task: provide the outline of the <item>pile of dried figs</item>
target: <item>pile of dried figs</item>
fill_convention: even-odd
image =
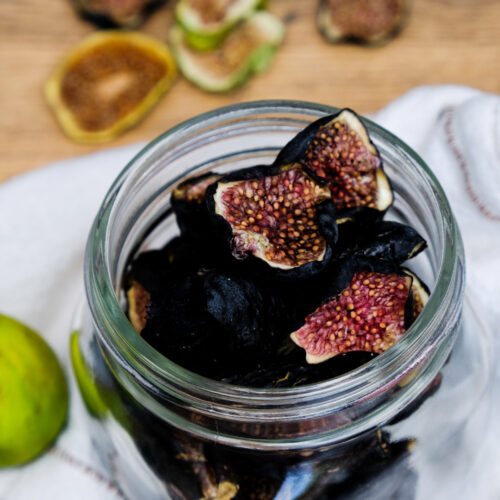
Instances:
[[[142,252],[128,265],[126,280],[129,319],[142,337],[170,360],[201,375],[234,384],[257,387],[290,387],[329,379],[359,366],[385,351],[403,336],[428,300],[429,292],[425,284],[401,264],[426,248],[426,242],[412,227],[383,219],[393,200],[391,184],[384,171],[381,158],[360,118],[352,110],[343,109],[339,113],[321,118],[303,130],[281,150],[273,164],[247,168],[222,175],[212,172],[186,180],[177,186],[172,195],[172,206],[181,234],[161,249]]]

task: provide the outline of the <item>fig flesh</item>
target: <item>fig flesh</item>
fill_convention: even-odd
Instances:
[[[75,7],[84,19],[91,21],[99,27],[104,28],[116,27],[135,28],[140,25],[151,12],[163,3],[163,0],[71,0]]]
[[[260,6],[263,0],[182,0],[177,3],[175,13],[177,22],[183,29],[187,43],[197,50],[211,50],[219,47],[231,30],[240,22],[251,15],[254,10]]]
[[[225,240],[229,242],[234,258],[241,260],[247,260],[266,274],[284,278],[297,279],[313,275],[320,271],[331,259],[333,246],[337,239],[337,229],[334,211],[329,189],[316,183],[297,163],[277,168],[266,166],[253,167],[235,172],[222,178],[208,188],[206,197],[209,211]]]
[[[130,321],[138,333],[142,331],[146,324],[148,312],[148,309],[151,303],[150,293],[138,282],[134,281],[127,291],[128,309],[128,316]]]
[[[316,20],[319,31],[327,41],[335,43],[350,40],[371,44],[379,44],[388,40],[398,32],[406,16],[408,0],[321,0],[318,10]]]
[[[273,58],[277,47],[281,44],[284,34],[284,27],[279,19],[266,12],[257,12],[238,26],[229,34],[220,47],[210,52],[202,52],[192,49],[187,42],[185,33],[179,26],[175,26],[171,29],[170,36],[171,45],[179,67],[185,77],[194,84],[209,92],[222,92],[230,90],[245,83],[251,76],[266,70]]]
[[[136,32],[107,31],[92,34],[82,41],[63,61],[45,84],[45,96],[63,130],[68,136],[76,141],[88,143],[102,143],[110,140],[134,125],[150,110],[171,84],[176,73],[175,62],[168,48],[161,42],[149,36]]]
[[[338,293],[329,297],[312,313],[308,315],[303,326],[291,334],[292,340],[306,351],[306,361],[313,364],[320,363],[341,353],[353,351],[363,351],[381,354],[403,336],[413,319],[412,277],[393,266],[364,262],[360,264],[354,262],[353,267],[354,271],[348,284]]]
[[[392,189],[383,168],[381,158],[375,146],[369,138],[367,130],[356,113],[346,108],[336,114],[324,117],[310,124],[285,146],[276,159],[276,164],[286,164],[298,161],[316,180],[327,182],[330,188],[337,213],[337,219],[339,223],[350,219],[359,212],[366,211],[374,212],[380,216],[391,206],[393,199]]]

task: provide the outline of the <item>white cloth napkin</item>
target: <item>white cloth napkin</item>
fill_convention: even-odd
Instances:
[[[15,317],[42,333],[57,353],[67,372],[71,383],[71,406],[68,424],[52,449],[41,458],[22,467],[0,471],[0,500],[23,499],[123,499],[122,493],[99,463],[85,424],[84,409],[69,367],[68,342],[75,305],[81,296],[83,251],[92,220],[111,182],[142,145],[133,145],[62,162],[13,179],[0,186],[0,312]],[[403,139],[419,153],[436,174],[449,198],[463,235],[466,250],[468,289],[486,322],[495,333],[500,318],[500,97],[468,88],[453,86],[417,88],[395,101],[375,115],[375,120]],[[485,429],[486,446],[482,448],[473,485],[466,491],[475,491],[474,495],[466,494],[465,499],[495,500],[500,498],[500,423],[500,391],[496,390],[492,404],[491,429]],[[495,338],[495,353],[500,356],[500,341]],[[500,382],[500,368],[491,384]]]

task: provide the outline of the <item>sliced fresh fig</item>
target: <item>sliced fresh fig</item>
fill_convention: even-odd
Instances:
[[[186,41],[194,48],[200,50],[212,50],[219,46],[235,26],[237,24],[252,14],[254,10],[262,4],[262,0],[180,0],[176,7],[175,13],[177,21],[184,31]]]
[[[336,258],[347,258],[351,256],[374,258],[394,262],[399,264],[415,256],[426,248],[426,242],[414,228],[394,221],[382,221],[374,224],[366,225],[350,222],[339,226],[339,240],[336,249]]]
[[[368,211],[381,215],[389,208],[393,200],[392,190],[388,179],[383,169],[381,158],[375,146],[369,138],[367,130],[356,113],[349,109],[343,109],[337,114],[324,117],[310,124],[282,149],[275,162],[277,164],[286,164],[299,161],[314,178],[328,182],[337,213],[338,223],[351,219],[353,215]]]
[[[321,0],[319,6],[316,20],[319,31],[327,41],[336,43],[351,40],[371,44],[379,44],[388,40],[399,31],[408,11],[408,0]]]
[[[322,362],[341,353],[353,351],[364,351],[379,354],[384,352],[403,336],[413,319],[412,280],[411,276],[388,264],[364,261],[359,263],[354,260],[352,277],[346,286],[339,293],[330,296],[312,313],[308,315],[303,326],[291,334],[292,340],[306,351],[306,361],[313,364]]]
[[[186,78],[199,87],[210,92],[224,92],[243,84],[254,74],[264,71],[272,61],[276,49],[280,44],[284,35],[284,27],[279,19],[266,12],[258,12],[244,21],[230,33],[219,48],[210,52],[202,52],[194,50],[188,45],[185,34],[179,26],[175,26],[171,29],[170,38],[172,48],[180,69]]]
[[[161,0],[71,0],[75,7],[83,18],[92,22],[99,27],[104,28],[116,27],[135,28],[139,26],[151,12],[161,5],[165,1]]]
[[[253,167],[232,173],[213,184],[207,190],[206,198],[209,210],[222,236],[229,244],[236,259],[246,260],[267,276],[297,279],[311,276],[322,270],[332,257],[332,248],[337,238],[337,229],[333,205],[328,188],[317,184],[297,163],[277,168],[267,166]]]
[[[79,142],[100,143],[111,140],[127,129],[135,125],[154,105],[171,84],[176,73],[176,65],[169,49],[161,42],[149,36],[136,32],[107,31],[92,34],[82,41],[63,61],[45,84],[45,96],[64,132],[71,138]]]

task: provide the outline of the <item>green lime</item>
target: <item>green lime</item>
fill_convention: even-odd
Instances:
[[[33,330],[13,319],[0,314],[0,467],[18,465],[31,460],[48,447],[57,436],[65,422],[68,410],[68,388],[64,373],[54,353],[45,341]]]

